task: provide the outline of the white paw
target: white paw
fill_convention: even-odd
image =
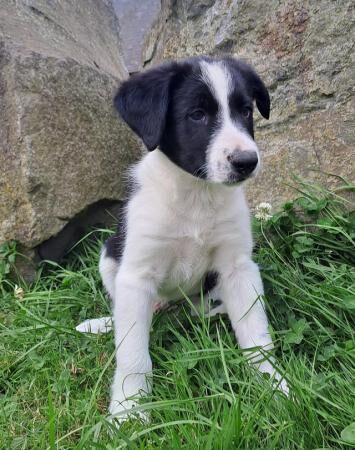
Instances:
[[[287,383],[285,379],[280,377],[282,376],[281,375],[276,373],[274,377],[273,383],[276,388],[281,392],[288,397],[289,395],[289,388]]]
[[[222,303],[217,306],[212,308],[206,313],[206,317],[213,317],[218,314],[226,314],[227,312],[225,305]]]
[[[90,319],[86,320],[78,325],[75,329],[79,332],[84,333],[90,333],[94,334],[103,333],[107,333],[112,330],[113,325],[112,318],[107,316],[108,317],[103,317],[95,319]]]
[[[109,411],[110,415],[107,420],[112,423],[118,428],[123,422],[132,419],[140,420],[146,423],[149,422],[149,414],[140,410],[137,401],[131,400],[125,400],[121,401],[111,400]]]
[[[288,385],[286,381],[282,376],[274,367],[270,362],[271,361],[264,361],[258,366],[258,370],[263,373],[268,373],[270,376],[273,387],[281,392],[287,396],[289,395],[289,390]]]

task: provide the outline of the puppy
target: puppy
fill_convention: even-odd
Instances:
[[[281,390],[287,393],[287,384],[275,370],[272,357],[264,354],[273,348],[262,300],[263,286],[258,267],[252,260],[252,239],[249,212],[242,186],[244,181],[256,175],[260,166],[260,153],[254,140],[253,119],[253,101],[263,117],[269,119],[270,101],[268,91],[260,78],[249,65],[230,57],[215,59],[207,57],[196,57],[176,62],[170,62],[134,76],[122,84],[114,101],[114,105],[129,127],[141,138],[148,150],[144,157],[131,171],[134,189],[126,208],[125,226],[107,241],[102,251],[99,267],[103,282],[112,300],[117,364],[112,389],[110,413],[122,420],[136,403],[137,395],[150,391],[152,364],[149,353],[149,333],[153,311],[157,306],[182,297],[181,291],[190,297],[200,292],[202,282],[214,280],[210,296],[223,302],[217,312],[227,312],[241,348],[254,348],[250,361],[262,372],[266,372],[275,377]],[[102,324],[110,328],[109,318],[104,318]]]

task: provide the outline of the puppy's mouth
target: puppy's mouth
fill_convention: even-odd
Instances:
[[[219,176],[217,176],[207,177],[207,181],[212,183],[213,184],[219,184],[227,186],[235,186],[240,185],[247,181],[249,179],[254,178],[257,174],[258,170],[254,170],[253,173],[246,175],[233,172],[229,173],[226,177],[226,174],[223,178]]]
[[[223,182],[223,184],[230,185],[237,185],[242,183],[249,179],[254,177],[256,173],[256,170],[251,173],[252,174],[248,174],[230,173],[228,176],[227,180]]]

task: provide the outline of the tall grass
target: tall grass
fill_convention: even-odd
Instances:
[[[84,319],[111,314],[109,303],[103,291],[97,270],[98,248],[110,231],[93,231],[71,254],[64,265],[46,264],[33,286],[21,285],[25,293],[18,292],[5,273],[1,275],[0,324],[0,449],[117,449],[296,449],[345,449],[354,447],[354,340],[354,216],[339,195],[300,184],[298,200],[288,204],[268,221],[255,223],[256,250],[255,257],[261,267],[266,289],[266,302],[279,363],[292,390],[289,398],[271,389],[269,381],[249,367],[246,356],[237,346],[226,316],[209,319],[191,316],[187,301],[176,305],[168,312],[161,312],[154,316],[151,335],[151,351],[154,368],[154,392],[138,407],[150,412],[151,422],[128,421],[118,430],[112,429],[106,418],[110,384],[114,365],[113,335],[86,335],[75,332],[74,326]],[[3,268],[14,253],[13,246],[1,249]]]

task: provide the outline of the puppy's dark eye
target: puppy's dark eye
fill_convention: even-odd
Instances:
[[[242,111],[242,113],[243,117],[247,119],[251,117],[252,113],[252,109],[249,107],[244,107]]]
[[[206,117],[206,115],[204,111],[202,110],[196,110],[189,114],[189,118],[193,120],[194,121],[203,121]]]

